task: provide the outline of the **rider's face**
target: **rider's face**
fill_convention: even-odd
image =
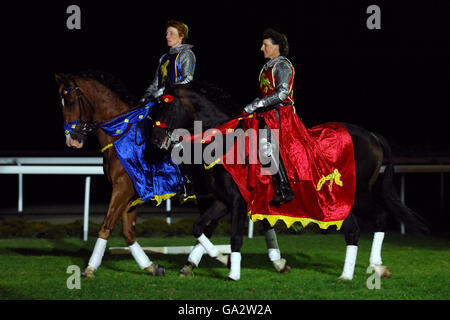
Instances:
[[[167,44],[169,47],[173,47],[177,46],[181,44],[184,37],[184,35],[182,35],[180,36],[177,29],[173,27],[168,27],[166,31],[166,36]]]
[[[273,44],[272,40],[269,37],[268,39],[264,39],[261,47],[261,51],[263,51],[264,55],[265,58],[272,59],[280,55],[279,49],[279,45],[277,44]]]

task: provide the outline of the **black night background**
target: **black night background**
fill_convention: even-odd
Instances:
[[[297,112],[307,127],[328,121],[350,122],[381,134],[391,142],[394,154],[398,159],[413,158],[448,159],[450,151],[448,128],[448,117],[450,74],[450,12],[446,1],[322,1],[282,1],[245,3],[241,1],[178,2],[134,1],[119,2],[81,1],[50,3],[39,2],[2,4],[2,16],[0,20],[2,68],[0,147],[1,156],[86,154],[100,156],[99,146],[96,139],[89,139],[85,151],[75,151],[66,148],[61,111],[53,74],[93,69],[110,72],[121,80],[134,95],[141,96],[153,78],[159,57],[168,50],[165,41],[165,23],[171,19],[181,20],[190,27],[190,42],[197,57],[195,78],[209,81],[228,91],[243,107],[257,96],[259,71],[265,61],[260,50],[262,30],[270,27],[287,34],[290,44],[290,58],[296,69],[294,96]],[[407,201],[410,206],[438,220],[449,218],[439,215],[439,178],[423,175],[408,187],[411,193]],[[81,8],[81,30],[68,30],[66,7],[75,3]],[[2,206],[14,206],[16,202],[16,177],[2,175],[2,189],[10,185]],[[366,8],[373,3],[381,8],[381,30],[368,30]],[[50,194],[56,178],[50,176],[46,189]],[[445,205],[448,214],[448,200]]]

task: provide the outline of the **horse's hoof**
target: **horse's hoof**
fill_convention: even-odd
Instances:
[[[350,281],[353,279],[348,276],[342,275],[337,279],[345,281]]]
[[[155,269],[156,267],[156,270],[155,275],[158,276],[165,276],[165,269],[162,265],[156,264]]]
[[[89,266],[88,267],[87,266],[81,275],[82,278],[95,278],[94,271],[95,273],[95,269]]]
[[[291,270],[291,267],[290,266],[286,264],[284,268],[279,272],[282,274],[289,274]]]
[[[192,277],[194,275],[193,272],[194,266],[191,264],[183,266],[183,267],[179,272],[179,277]]]
[[[153,276],[164,276],[165,274],[165,268],[162,266],[158,264],[153,264],[148,267],[144,269],[148,272],[147,273]]]
[[[275,268],[277,272],[284,274],[286,274],[290,273],[291,267],[288,265],[287,264],[286,259],[282,258],[281,259],[273,261],[274,268]]]
[[[390,278],[391,274],[390,270],[385,266],[381,265],[372,265],[377,275],[383,278]]]
[[[391,273],[389,269],[386,267],[385,268],[385,269],[381,276],[381,277],[385,278],[389,278],[391,277]]]
[[[237,281],[237,280],[230,278],[232,277],[227,277],[227,279],[226,277],[224,281],[228,282],[233,281]]]

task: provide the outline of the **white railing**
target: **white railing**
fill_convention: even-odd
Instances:
[[[4,157],[0,157],[0,174],[18,174],[19,178],[18,203],[18,211],[20,214],[23,210],[23,174],[33,174],[86,175],[85,186],[84,213],[83,240],[87,241],[89,214],[89,200],[91,175],[103,175],[102,157]],[[431,164],[425,165],[405,164],[403,165],[394,165],[395,172],[401,174],[400,184],[400,196],[403,203],[405,202],[405,174],[410,173],[441,173],[441,197],[443,197],[444,182],[443,175],[444,172],[450,172],[450,165],[437,165]],[[250,219],[248,233],[249,238],[253,238],[253,223]],[[171,207],[170,199],[166,201],[166,211],[170,213]],[[404,227],[402,224],[401,229],[402,234],[404,234]],[[386,167],[382,166],[381,171],[383,172]]]
[[[91,178],[91,175],[103,175],[103,157],[25,157],[9,158],[4,157],[0,159],[0,174],[18,174],[19,179],[18,184],[18,213],[23,213],[23,174],[42,174],[71,175],[86,175],[85,184],[83,234],[83,240],[87,242],[88,234],[89,210]],[[170,213],[171,207],[171,202],[169,198],[166,202],[166,211]]]

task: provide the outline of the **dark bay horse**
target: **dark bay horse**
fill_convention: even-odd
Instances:
[[[136,191],[132,181],[120,161],[115,149],[110,146],[121,136],[113,137],[107,134],[101,129],[100,125],[130,111],[135,104],[135,101],[119,80],[110,74],[97,71],[90,71],[66,75],[62,74],[55,74],[65,124],[78,121],[71,132],[66,134],[66,145],[75,148],[82,148],[87,138],[87,133],[94,130],[103,150],[103,161],[104,173],[112,185],[112,193],[107,213],[98,234],[98,239],[88,265],[82,274],[86,277],[94,277],[95,270],[100,266],[108,238],[118,219],[122,217],[123,236],[139,266],[152,275],[164,275],[164,268],[151,262],[137,242],[135,235],[136,207],[133,202],[136,198]],[[281,273],[287,273],[290,269],[285,259],[281,258],[275,232],[268,224],[263,224],[267,230],[266,234],[269,256],[276,270]],[[204,252],[203,247],[197,244],[189,257],[189,264],[181,271],[180,275],[192,275],[192,269],[197,266]],[[204,229],[204,233],[210,238],[219,220],[227,212],[209,216],[209,223]],[[206,197],[197,197],[200,214],[204,213],[212,204],[211,200]],[[229,257],[219,253],[215,258],[227,266]]]
[[[66,145],[74,148],[82,148],[87,138],[87,132],[95,128],[95,124],[102,123],[130,110],[131,97],[126,95],[121,84],[107,73],[91,72],[84,74],[56,74],[55,76],[61,101],[64,123],[72,123],[78,121],[70,134],[66,134]],[[106,176],[112,185],[112,193],[107,213],[99,231],[97,241],[88,264],[83,273],[84,277],[93,278],[95,272],[101,264],[107,241],[118,219],[122,217],[123,236],[132,254],[139,266],[151,275],[164,275],[165,271],[162,266],[152,263],[136,240],[135,233],[136,208],[133,204],[136,194],[133,183],[120,161],[114,149],[110,147],[118,137],[111,137],[102,130],[98,129],[96,135],[103,149],[103,168]],[[115,90],[109,88],[114,86]]]
[[[356,180],[356,187],[354,204],[350,213],[344,221],[341,228],[345,236],[347,251],[343,271],[339,279],[351,280],[354,274],[360,230],[356,216],[364,217],[374,222],[376,229],[374,236],[369,263],[380,276],[389,276],[390,270],[382,265],[381,254],[381,249],[386,227],[386,220],[388,213],[406,225],[409,231],[427,232],[427,227],[420,216],[401,203],[393,185],[393,176],[394,172],[391,151],[388,142],[381,136],[351,124],[344,124],[351,136],[353,143],[355,160]],[[205,192],[212,192],[216,200],[206,213],[200,217],[194,226],[194,235],[203,245],[211,256],[215,255],[214,246],[204,232],[205,228],[210,222],[211,217],[222,214],[231,214],[231,269],[228,279],[238,280],[240,276],[241,248],[243,242],[244,224],[247,217],[247,205],[231,175],[226,171],[222,165],[216,165],[207,171],[203,165],[193,164],[192,169],[194,176],[194,187],[200,186]],[[195,83],[185,86],[178,86],[168,89],[167,93],[173,95],[174,99],[171,103],[155,107],[154,120],[163,123],[165,127],[155,126],[152,132],[152,143],[158,148],[166,148],[179,142],[173,134],[173,130],[179,128],[188,129],[191,133],[194,126],[194,121],[201,121],[203,130],[216,127],[230,120],[230,116],[224,111],[230,106],[216,104],[214,94],[208,94],[208,90]],[[380,169],[383,163],[387,163],[384,174],[380,174]]]

